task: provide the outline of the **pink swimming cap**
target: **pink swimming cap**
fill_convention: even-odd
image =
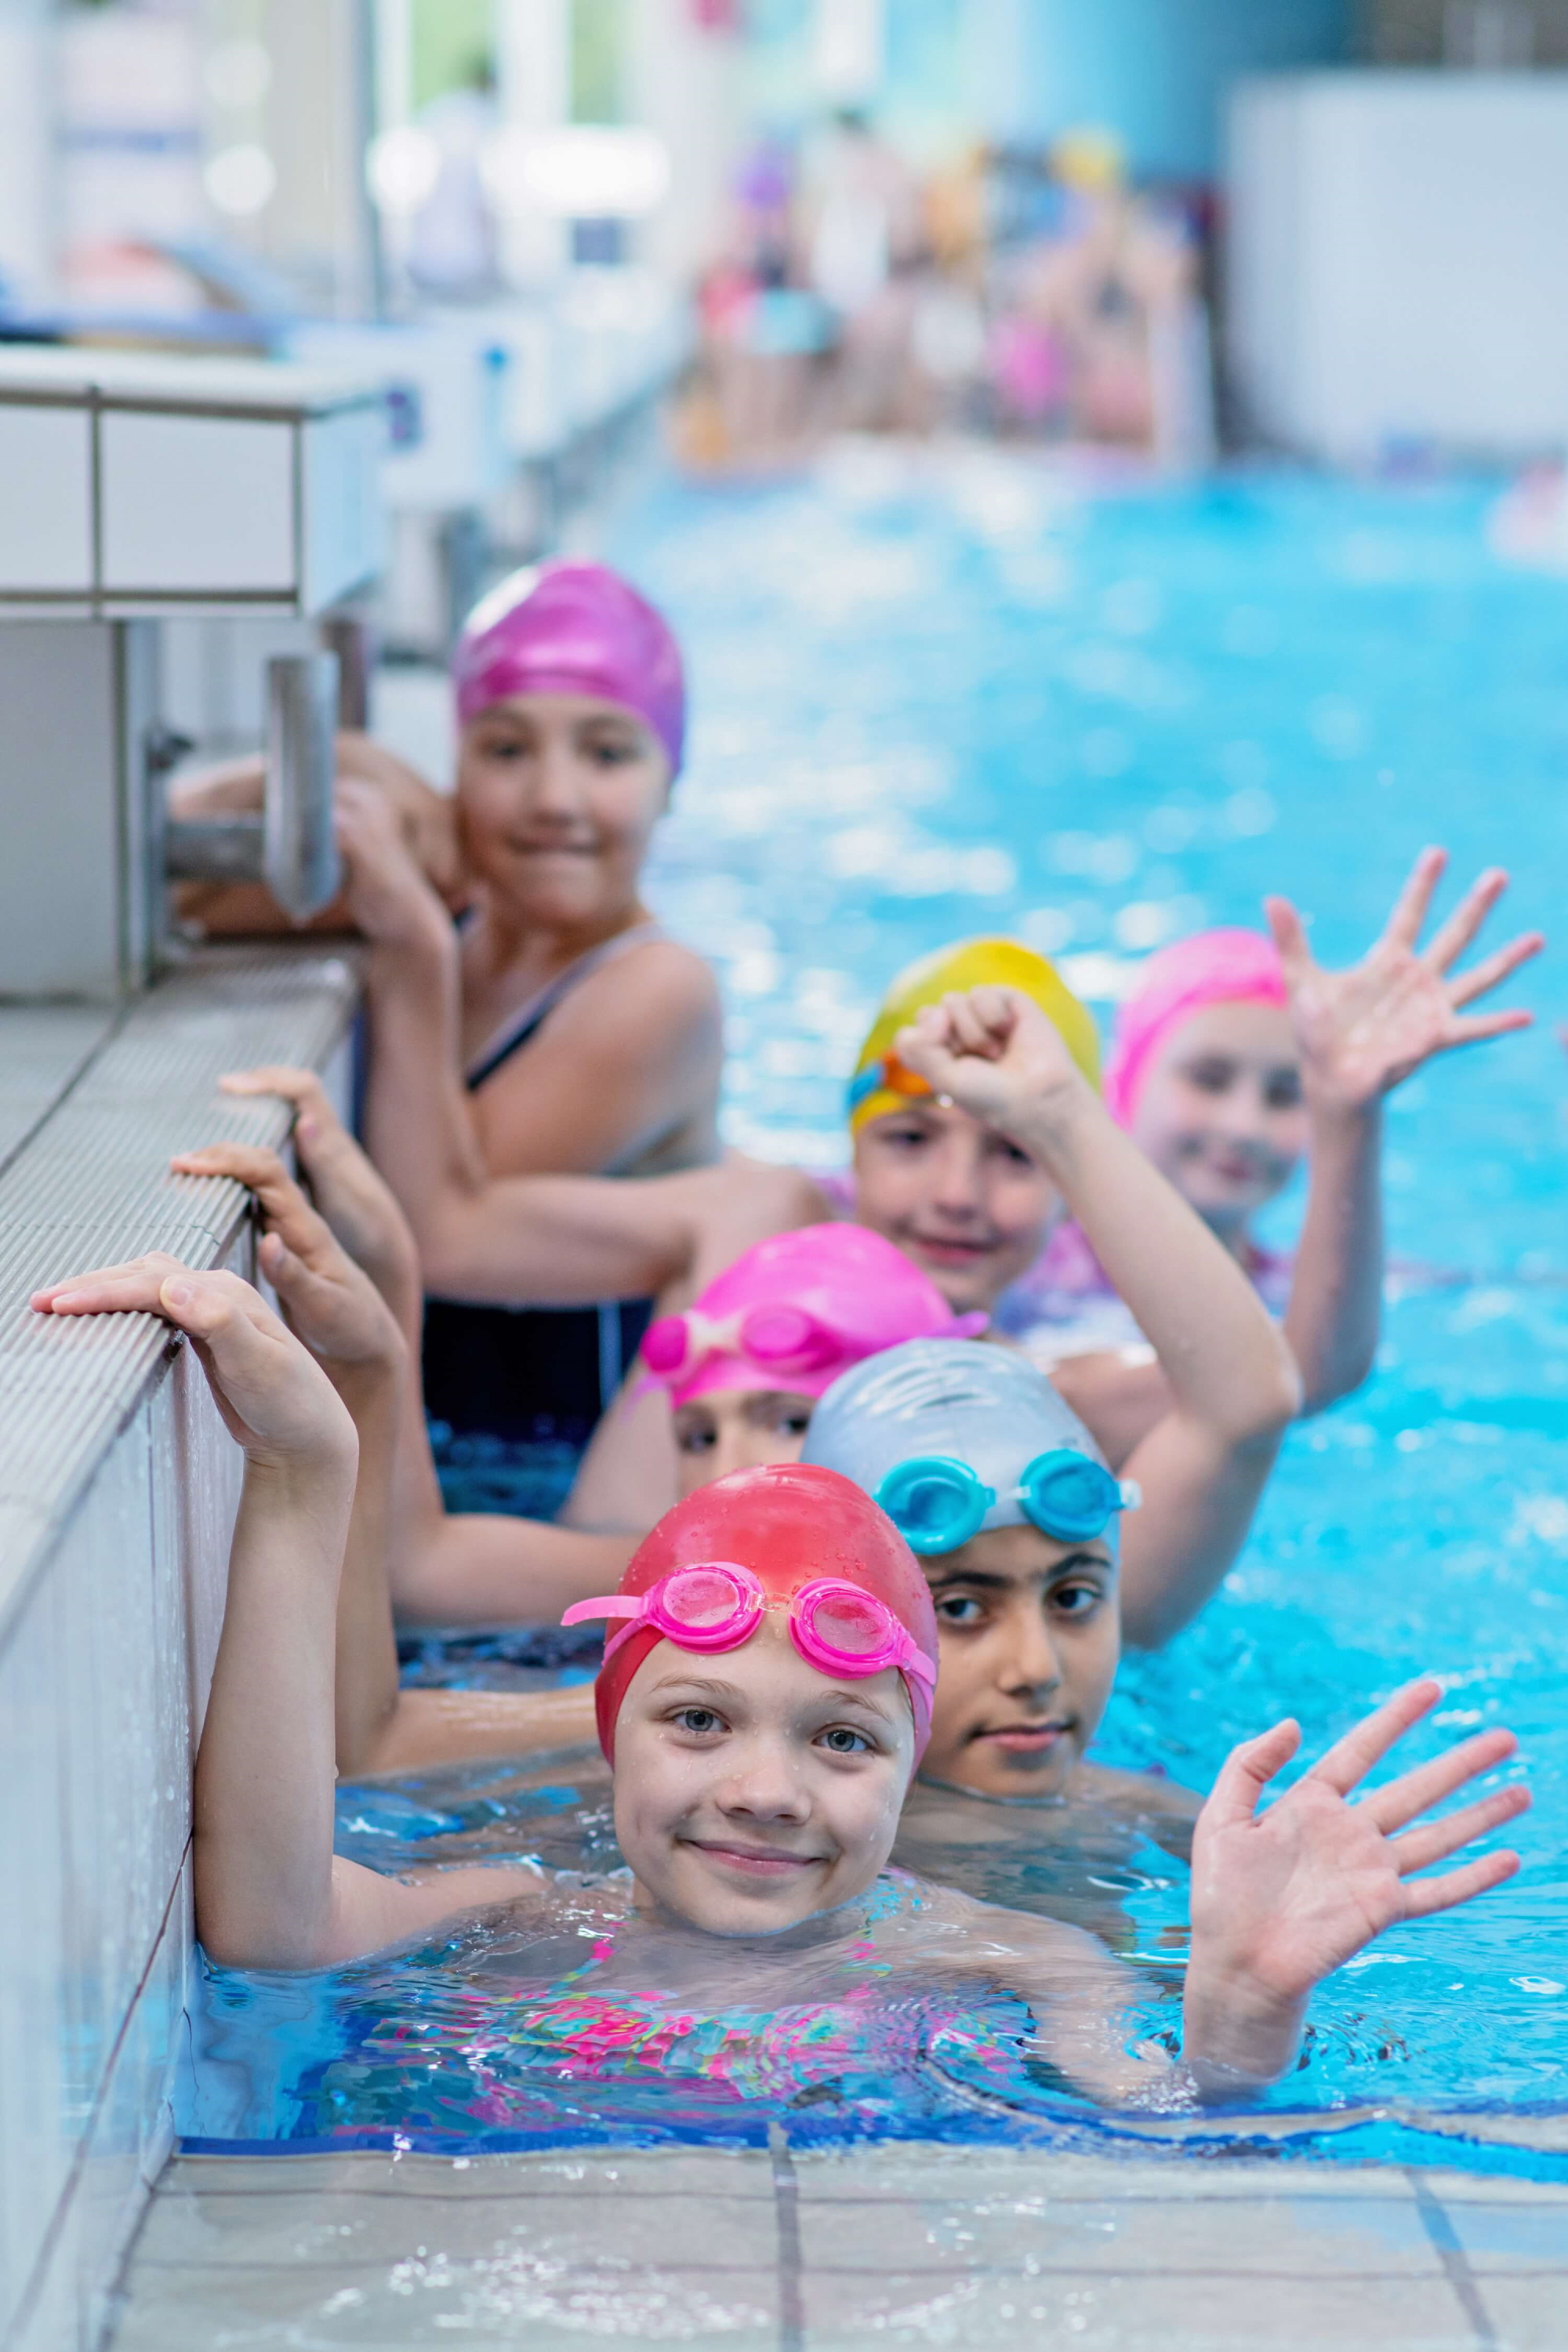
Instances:
[[[467,619],[454,653],[453,674],[459,722],[464,726],[489,707],[512,697],[551,693],[585,695],[617,704],[643,719],[662,742],[674,775],[681,768],[686,696],[680,655],[674,637],[659,614],[615,572],[596,564],[552,563],[514,572],[476,605]]]
[[[677,1406],[718,1389],[774,1389],[818,1397],[848,1368],[887,1348],[915,1338],[969,1339],[986,1328],[983,1312],[956,1316],[932,1283],[890,1241],[852,1223],[824,1223],[775,1234],[752,1246],[712,1281],[687,1314],[660,1318],[645,1337],[643,1354],[650,1382],[668,1387]]]
[[[1130,1126],[1149,1066],[1173,1029],[1202,1008],[1216,1003],[1258,1002],[1285,1006],[1289,995],[1278,950],[1267,936],[1238,927],[1201,932],[1159,951],[1146,962],[1138,988],[1120,1009],[1102,1087],[1106,1106],[1121,1125]]]

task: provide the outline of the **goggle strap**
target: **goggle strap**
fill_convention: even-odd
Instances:
[[[564,1627],[596,1619],[634,1619],[644,1615],[644,1596],[612,1595],[595,1597],[568,1606],[559,1622]]]

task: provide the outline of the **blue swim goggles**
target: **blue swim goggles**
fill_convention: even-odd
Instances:
[[[885,1474],[873,1496],[915,1553],[926,1556],[956,1550],[980,1532],[990,1510],[1001,1500],[1016,1500],[1029,1522],[1058,1540],[1083,1541],[1101,1533],[1117,1512],[1136,1506],[1141,1498],[1135,1484],[1119,1481],[1099,1463],[1069,1448],[1057,1448],[1035,1457],[1025,1468],[1016,1487],[1002,1497],[966,1463],[952,1457],[924,1455],[910,1458]]]

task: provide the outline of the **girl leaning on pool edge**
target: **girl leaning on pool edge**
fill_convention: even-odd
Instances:
[[[602,1612],[618,1626],[597,1685],[600,1734],[611,1765],[625,1878],[565,1888],[574,1933],[599,1931],[591,1966],[620,1999],[697,1935],[749,1953],[840,1947],[847,1965],[941,1967],[946,1981],[1010,1989],[1031,2006],[1034,2046],[1088,2094],[1111,2105],[1184,2104],[1253,2095],[1292,2063],[1312,1987],[1389,1926],[1464,1902],[1512,1874],[1518,1857],[1497,1852],[1425,1880],[1413,1876],[1526,1808],[1528,1792],[1513,1784],[1424,1827],[1417,1818],[1513,1752],[1510,1734],[1486,1732],[1348,1805],[1347,1795],[1439,1695],[1435,1683],[1415,1683],[1360,1725],[1261,1815],[1258,1798],[1300,1743],[1289,1722],[1234,1751],[1196,1824],[1183,2063],[1128,2037],[1141,1986],[1089,1936],[900,1877],[883,1879],[903,1799],[928,1732],[937,1642],[926,1582],[892,1524],[848,1479],[804,1464],[737,1473],[680,1503],[643,1544]],[[536,1866],[465,1869],[396,1880],[333,1856],[334,1647],[358,1458],[353,1423],[325,1373],[247,1284],[163,1261],[125,1270],[120,1306],[162,1314],[193,1339],[226,1423],[247,1455],[224,1622],[196,1765],[194,1856],[198,1931],[212,1958],[285,1971],[337,1965],[501,1906],[544,1923],[560,1908],[551,1874]]]
[[[341,737],[337,825],[349,875],[345,899],[329,919],[355,922],[369,938],[365,1135],[374,1159],[395,1169],[422,1101],[437,1092],[474,1181],[546,1169],[641,1176],[713,1161],[722,1029],[716,982],[704,960],[664,932],[639,898],[641,866],[683,758],[687,700],[679,646],[662,617],[620,576],[598,564],[552,563],[506,580],[470,614],[453,656],[459,733],[455,795],[447,801],[368,738]],[[573,1314],[533,1318],[497,1307],[483,1282],[456,1298],[432,1297],[424,1339],[426,1401],[452,1434],[447,1477],[477,1507],[553,1508],[570,1478],[570,1465],[636,1350],[647,1303],[590,1290]],[[277,909],[209,891],[196,908],[212,929],[283,928]],[[181,814],[198,814],[260,789],[254,765],[241,776],[194,782],[176,789]],[[405,1017],[409,998],[442,992],[432,968],[451,976],[451,1023],[435,1027]],[[410,1066],[429,1054],[440,1071]]]

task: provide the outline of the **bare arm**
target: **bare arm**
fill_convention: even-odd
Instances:
[[[511,1758],[572,1748],[595,1740],[593,1686],[583,1685],[537,1692],[436,1690],[405,1690],[398,1712],[366,1756],[360,1776],[396,1773],[486,1758]]]
[[[1152,1645],[1169,1638],[1202,1606],[1239,1549],[1285,1428],[1300,1404],[1300,1384],[1288,1349],[1244,1274],[1205,1224],[1113,1122],[1038,1008],[1013,992],[980,990],[931,1009],[896,1042],[900,1057],[978,1118],[1015,1139],[1047,1170],[1115,1286],[1154,1349],[1170,1391],[1170,1410],[1131,1454],[1125,1468],[1142,1488],[1143,1508],[1130,1515],[1121,1540],[1122,1621],[1131,1642]]]
[[[1522,934],[1462,974],[1449,975],[1508,886],[1506,873],[1489,868],[1424,950],[1417,942],[1447,862],[1445,852],[1429,847],[1417,860],[1380,939],[1361,963],[1345,971],[1327,972],[1313,961],[1300,917],[1287,900],[1271,898],[1266,906],[1289,985],[1310,1122],[1309,1198],[1284,1328],[1302,1375],[1305,1411],[1320,1411],[1359,1385],[1372,1369],[1379,1336],[1384,1258],[1382,1187],[1382,1106],[1384,1097],[1436,1055],[1527,1027],[1532,1016],[1522,1011],[1466,1015],[1462,1009],[1492,991],[1542,947],[1541,934]]]
[[[1232,1751],[1193,1832],[1192,1945],[1184,1990],[1182,2063],[1175,2065],[1159,2045],[1131,2041],[1134,2011],[1148,1987],[1086,1935],[1036,1917],[973,1902],[963,1968],[1010,1984],[1034,2009],[1040,2049],[1090,2095],[1111,2106],[1185,2105],[1250,2098],[1294,2063],[1311,1990],[1392,1926],[1458,1906],[1505,1882],[1520,1866],[1514,1852],[1496,1851],[1432,1876],[1417,1876],[1529,1809],[1529,1790],[1514,1781],[1431,1822],[1424,1815],[1510,1758],[1517,1744],[1505,1729],[1481,1733],[1349,1803],[1368,1771],[1441,1696],[1441,1685],[1428,1678],[1407,1686],[1355,1727],[1289,1790],[1260,1813],[1259,1798],[1299,1746],[1300,1728],[1289,1721]]]
[[[330,1965],[382,1947],[476,1904],[539,1891],[540,1874],[523,1870],[455,1873],[418,1887],[385,1878],[332,1856],[335,1714],[333,1675],[338,1582],[353,1496],[357,1449],[352,1420],[323,1371],[249,1286],[226,1273],[194,1273],[161,1255],[51,1287],[33,1301],[42,1313],[126,1311],[159,1314],[193,1339],[226,1425],[246,1453],[245,1482],[233,1539],[224,1623],[196,1767],[194,1852],[198,1930],[213,1958],[237,1965],[289,1969]]]
[[[295,1105],[294,1141],[318,1211],[342,1250],[372,1282],[403,1332],[410,1369],[400,1385],[400,1419],[393,1443],[384,1576],[398,1615],[412,1622],[447,1625],[554,1621],[572,1601],[614,1588],[634,1544],[621,1537],[591,1536],[536,1520],[447,1514],[431,1457],[417,1372],[422,1302],[413,1236],[388,1187],[338,1118],[313,1072],[274,1066],[232,1076],[223,1083],[231,1093],[279,1095]],[[185,1157],[176,1164],[186,1172],[233,1177],[253,1187],[265,1217],[309,1231],[299,1220],[298,1192],[275,1154],[227,1143]],[[362,1462],[371,1442],[362,1426]]]
[[[1290,1719],[1232,1751],[1199,1818],[1194,1835],[1191,1952],[1184,1994],[1184,2053],[1202,2096],[1234,2099],[1278,2078],[1295,2060],[1310,1990],[1390,1927],[1453,1908],[1504,1883],[1520,1866],[1517,1853],[1498,1850],[1431,1876],[1421,1874],[1530,1808],[1530,1791],[1519,1781],[1507,1784],[1432,1822],[1421,1817],[1512,1757],[1518,1743],[1506,1729],[1485,1731],[1350,1801],[1369,1771],[1442,1696],[1442,1685],[1426,1677],[1406,1686],[1357,1725],[1266,1811],[1258,1810],[1267,1787],[1300,1748],[1300,1727]]]

